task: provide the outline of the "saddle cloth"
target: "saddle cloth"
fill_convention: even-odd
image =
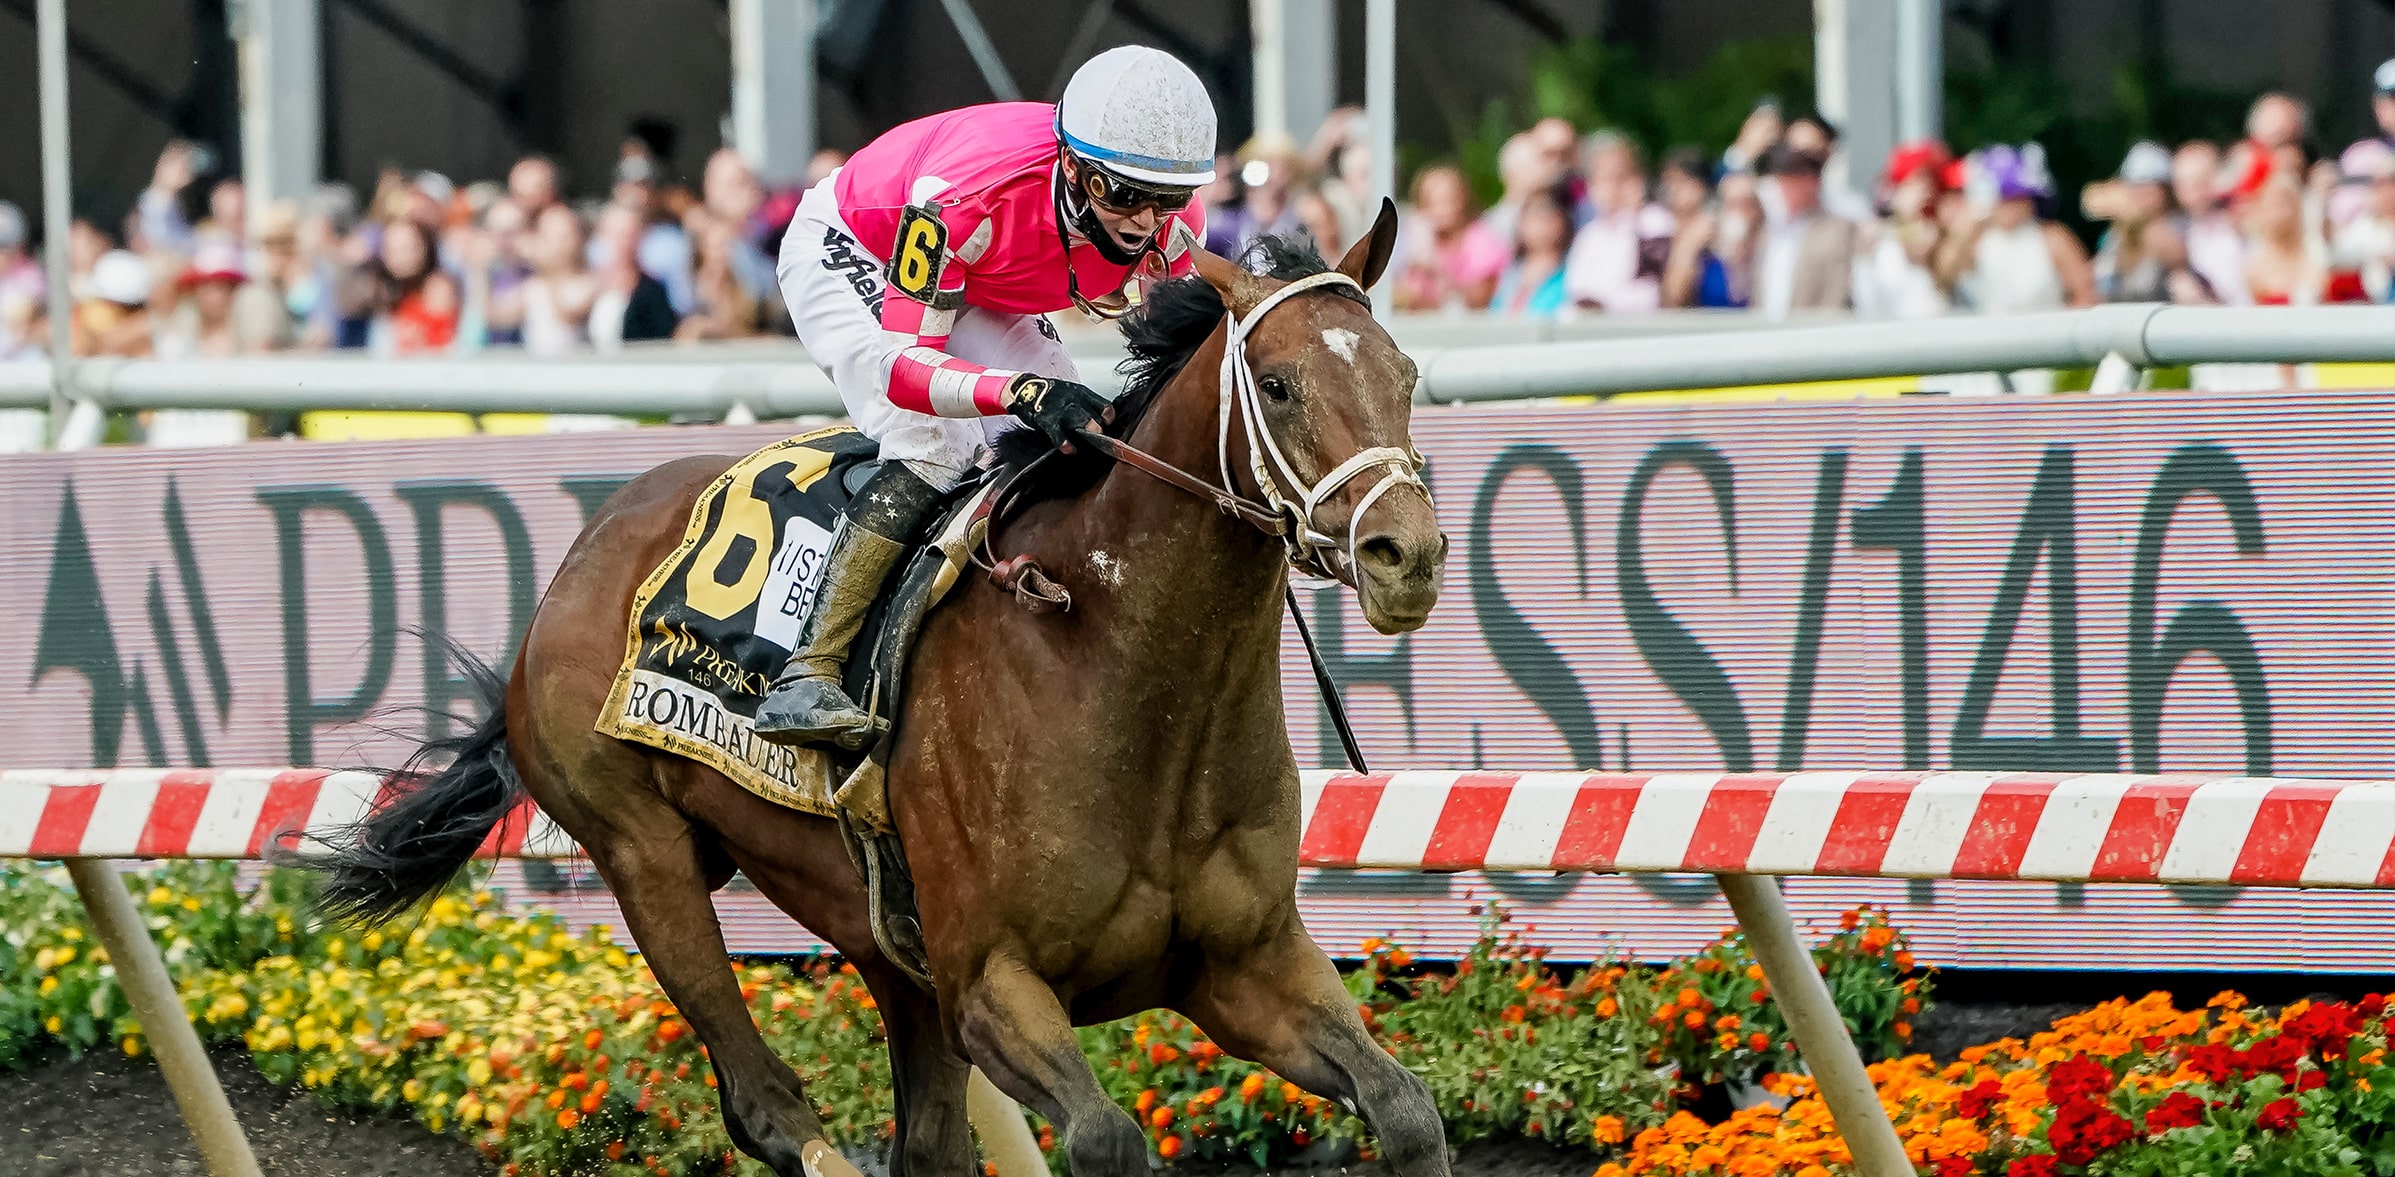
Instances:
[[[840,513],[875,468],[876,443],[848,428],[808,433],[769,445],[733,464],[696,498],[681,543],[643,580],[632,601],[623,661],[595,726],[602,733],[686,756],[714,768],[760,797],[795,809],[831,817],[840,784],[834,777],[857,766],[836,763],[823,749],[777,746],[753,735],[753,713],[796,643],[812,605]],[[886,717],[896,711],[895,669],[903,664],[903,649],[887,648],[910,640],[922,616],[952,584],[979,535],[977,505],[986,494],[961,491],[919,550],[912,554],[853,648],[848,679],[856,698]]]

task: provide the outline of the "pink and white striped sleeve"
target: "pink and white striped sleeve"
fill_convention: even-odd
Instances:
[[[948,354],[945,350],[957,312],[962,308],[967,269],[986,251],[995,227],[985,215],[958,208],[942,212],[950,243],[939,271],[934,298],[928,304],[886,285],[880,320],[884,343],[891,351],[886,397],[901,409],[947,417],[970,418],[1005,414],[1003,391],[1018,372],[984,367]]]

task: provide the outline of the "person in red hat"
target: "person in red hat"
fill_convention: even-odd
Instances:
[[[1946,145],[1934,139],[1904,143],[1892,150],[1875,192],[1879,219],[1864,224],[1853,299],[1859,316],[1878,318],[1921,318],[1945,314],[1953,308],[1950,296],[1935,280],[1932,264],[1944,231],[1938,217],[1938,202],[1947,190],[1946,174],[1954,159]]]

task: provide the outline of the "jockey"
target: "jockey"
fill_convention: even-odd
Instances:
[[[1109,400],[1085,385],[1045,314],[1073,307],[1111,318],[1137,304],[1146,285],[1188,272],[1205,224],[1194,190],[1214,179],[1215,112],[1198,76],[1176,58],[1150,47],[1122,47],[1097,55],[1075,72],[1059,104],[994,102],[904,123],[875,140],[804,196],[780,248],[777,273],[800,340],[834,381],[857,429],[878,442],[884,463],[857,495],[837,530],[798,646],[755,714],[755,732],[771,742],[863,748],[878,733],[876,724],[839,684],[850,644],[908,538],[975,462],[1009,414],[1061,443],[1106,412]]]

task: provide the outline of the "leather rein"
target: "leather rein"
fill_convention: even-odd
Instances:
[[[1419,475],[1422,459],[1412,450],[1386,446],[1363,449],[1311,484],[1295,471],[1264,420],[1257,380],[1245,354],[1245,339],[1270,310],[1299,293],[1327,286],[1361,287],[1351,278],[1335,269],[1293,280],[1258,302],[1244,317],[1226,312],[1228,337],[1219,376],[1218,447],[1222,481],[1214,483],[1095,428],[1084,427],[1076,441],[1214,506],[1283,542],[1291,566],[1301,571],[1354,585],[1355,532],[1364,515],[1388,490],[1408,484],[1429,495]],[[1024,479],[1057,452],[1052,450],[1018,470],[992,499],[987,526],[974,560],[1029,608],[1040,611],[1069,608],[1070,597],[1025,557],[997,560],[990,539],[1018,499]],[[1384,471],[1350,515],[1345,543],[1317,527],[1314,516],[1333,492],[1368,470]],[[1260,502],[1232,490],[1230,447],[1235,423],[1244,431],[1251,474],[1262,493]]]

